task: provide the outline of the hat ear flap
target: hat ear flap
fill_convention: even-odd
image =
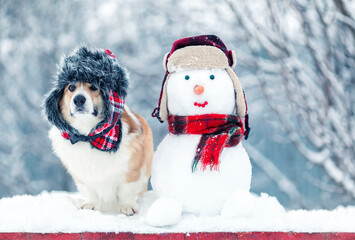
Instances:
[[[165,71],[167,71],[167,60],[169,53],[169,52],[165,54],[163,61],[163,66]]]
[[[247,114],[246,103],[244,94],[241,83],[240,82],[236,74],[233,70],[233,69],[229,67],[228,66],[227,71],[233,82],[234,87],[236,95],[236,112],[238,116],[238,117],[243,118]]]
[[[233,68],[237,65],[236,52],[234,50],[230,50],[232,59],[232,63],[231,68]]]
[[[168,116],[169,114],[167,100],[168,102],[167,89],[167,83],[169,76],[169,74],[166,78],[166,80],[162,88],[162,95],[160,105],[159,118],[160,116],[161,121],[163,121],[163,122],[168,120]]]
[[[67,127],[65,122],[60,112],[58,104],[63,95],[64,91],[62,88],[62,90],[54,89],[48,96],[45,100],[44,105],[44,110],[46,115],[49,122],[54,125],[61,130],[66,130]]]

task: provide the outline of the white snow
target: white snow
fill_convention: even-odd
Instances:
[[[80,195],[76,193],[56,192],[44,192],[36,196],[30,196],[26,195],[0,199],[0,232],[37,232],[41,233],[64,232],[123,232],[148,233],[175,232],[218,232],[223,231],[232,232],[255,231],[282,231],[305,232],[355,232],[355,206],[339,207],[332,211],[322,210],[315,210],[309,211],[303,210],[285,211],[275,199],[264,194],[260,197],[244,195],[244,203],[251,202],[250,210],[240,213],[244,216],[234,217],[229,216],[225,207],[225,216],[203,217],[198,217],[191,214],[184,214],[176,225],[165,227],[152,227],[146,221],[147,210],[157,197],[151,191],[144,194],[143,198],[139,201],[141,212],[137,215],[129,217],[122,215],[105,215],[97,211],[89,210],[81,210],[76,207],[81,203]],[[236,210],[230,204],[230,211]],[[167,209],[167,215],[171,214]]]
[[[158,227],[173,225],[179,222],[181,218],[182,210],[182,206],[179,202],[174,199],[168,198],[158,198],[149,209],[147,213],[146,218],[147,222],[152,226],[160,226]]]

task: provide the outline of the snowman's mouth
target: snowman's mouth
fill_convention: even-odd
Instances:
[[[206,101],[203,103],[194,102],[194,106],[205,108],[204,107],[209,103]]]

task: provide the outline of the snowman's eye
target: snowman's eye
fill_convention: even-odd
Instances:
[[[185,77],[185,80],[189,80],[190,78],[187,74]]]
[[[215,79],[215,76],[214,75],[210,75],[210,79],[213,80]]]

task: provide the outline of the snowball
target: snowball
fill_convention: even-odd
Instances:
[[[261,196],[256,198],[256,206],[255,210],[260,213],[261,213],[266,217],[278,216],[282,217],[283,214],[285,214],[285,210],[283,206],[280,204],[276,198],[277,197],[269,196],[269,195],[265,193],[261,193]]]
[[[257,216],[265,218],[269,218],[277,216],[282,218],[285,213],[285,209],[278,201],[275,197],[270,197],[268,194],[262,193],[260,197],[252,193],[242,190],[236,190],[234,194],[226,201],[223,207],[221,212],[221,216],[227,218],[237,218],[246,217],[253,218]]]
[[[159,227],[164,226],[173,225],[179,222],[181,218],[182,211],[182,207],[180,203],[177,201],[173,199],[169,198],[159,198],[159,199],[155,201],[151,207],[150,207],[146,216],[146,219],[148,223],[152,226],[157,226]]]
[[[238,190],[228,199],[227,199],[222,209],[221,214],[222,217],[231,218],[252,216],[254,214],[256,202],[256,197],[247,191],[242,190]]]

